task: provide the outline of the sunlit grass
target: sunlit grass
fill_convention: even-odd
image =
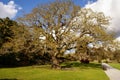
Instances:
[[[109,63],[111,66],[120,70],[120,63]]]
[[[69,66],[71,67],[60,70],[51,69],[49,65],[39,66],[30,66],[26,67],[10,68],[1,68],[0,71],[0,79],[2,80],[6,80],[4,79],[9,80],[109,80],[108,78],[102,69],[101,70],[100,64],[92,64],[94,63],[86,64],[82,64],[75,62],[77,63],[75,63],[64,63],[68,65],[69,64]]]

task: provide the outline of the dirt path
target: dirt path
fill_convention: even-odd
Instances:
[[[111,80],[120,80],[120,70],[113,68],[109,65],[105,63],[102,63],[102,66],[106,66],[106,68],[105,72],[110,79]]]

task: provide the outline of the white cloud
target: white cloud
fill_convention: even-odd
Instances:
[[[116,41],[120,41],[120,37],[116,38],[115,42]]]
[[[5,4],[2,2],[0,2],[0,18],[11,17],[9,18],[14,18],[20,9],[22,9],[22,8],[15,4],[14,1],[10,1],[6,4]]]
[[[97,1],[92,3],[88,3],[85,7],[87,8],[91,8],[93,11],[102,12],[107,16],[110,16],[112,18],[110,28],[109,26],[109,30],[114,30],[116,32],[116,36],[119,37],[120,37],[120,21],[119,23],[120,19],[120,9],[119,4],[120,6],[120,0],[97,0]]]

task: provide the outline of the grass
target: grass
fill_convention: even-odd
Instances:
[[[109,63],[110,66],[111,64],[111,66],[120,70],[120,63]]]
[[[50,66],[49,65],[37,66],[19,67],[17,68],[0,68],[0,80],[109,80],[105,73],[104,72],[101,68],[100,64],[96,64],[92,63],[88,64],[82,64],[75,62],[74,63],[70,62],[71,63],[65,63],[61,65],[71,66],[69,67],[71,68],[61,69],[63,70],[58,70],[50,69]]]

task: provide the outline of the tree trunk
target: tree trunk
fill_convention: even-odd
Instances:
[[[61,69],[61,67],[58,59],[54,56],[52,58],[52,66],[50,66],[54,69]]]
[[[102,60],[98,55],[97,57],[98,63],[101,63],[102,61]]]
[[[99,60],[98,59],[98,63],[101,63],[103,61]]]
[[[118,59],[117,58],[117,62],[120,63],[120,60]]]

